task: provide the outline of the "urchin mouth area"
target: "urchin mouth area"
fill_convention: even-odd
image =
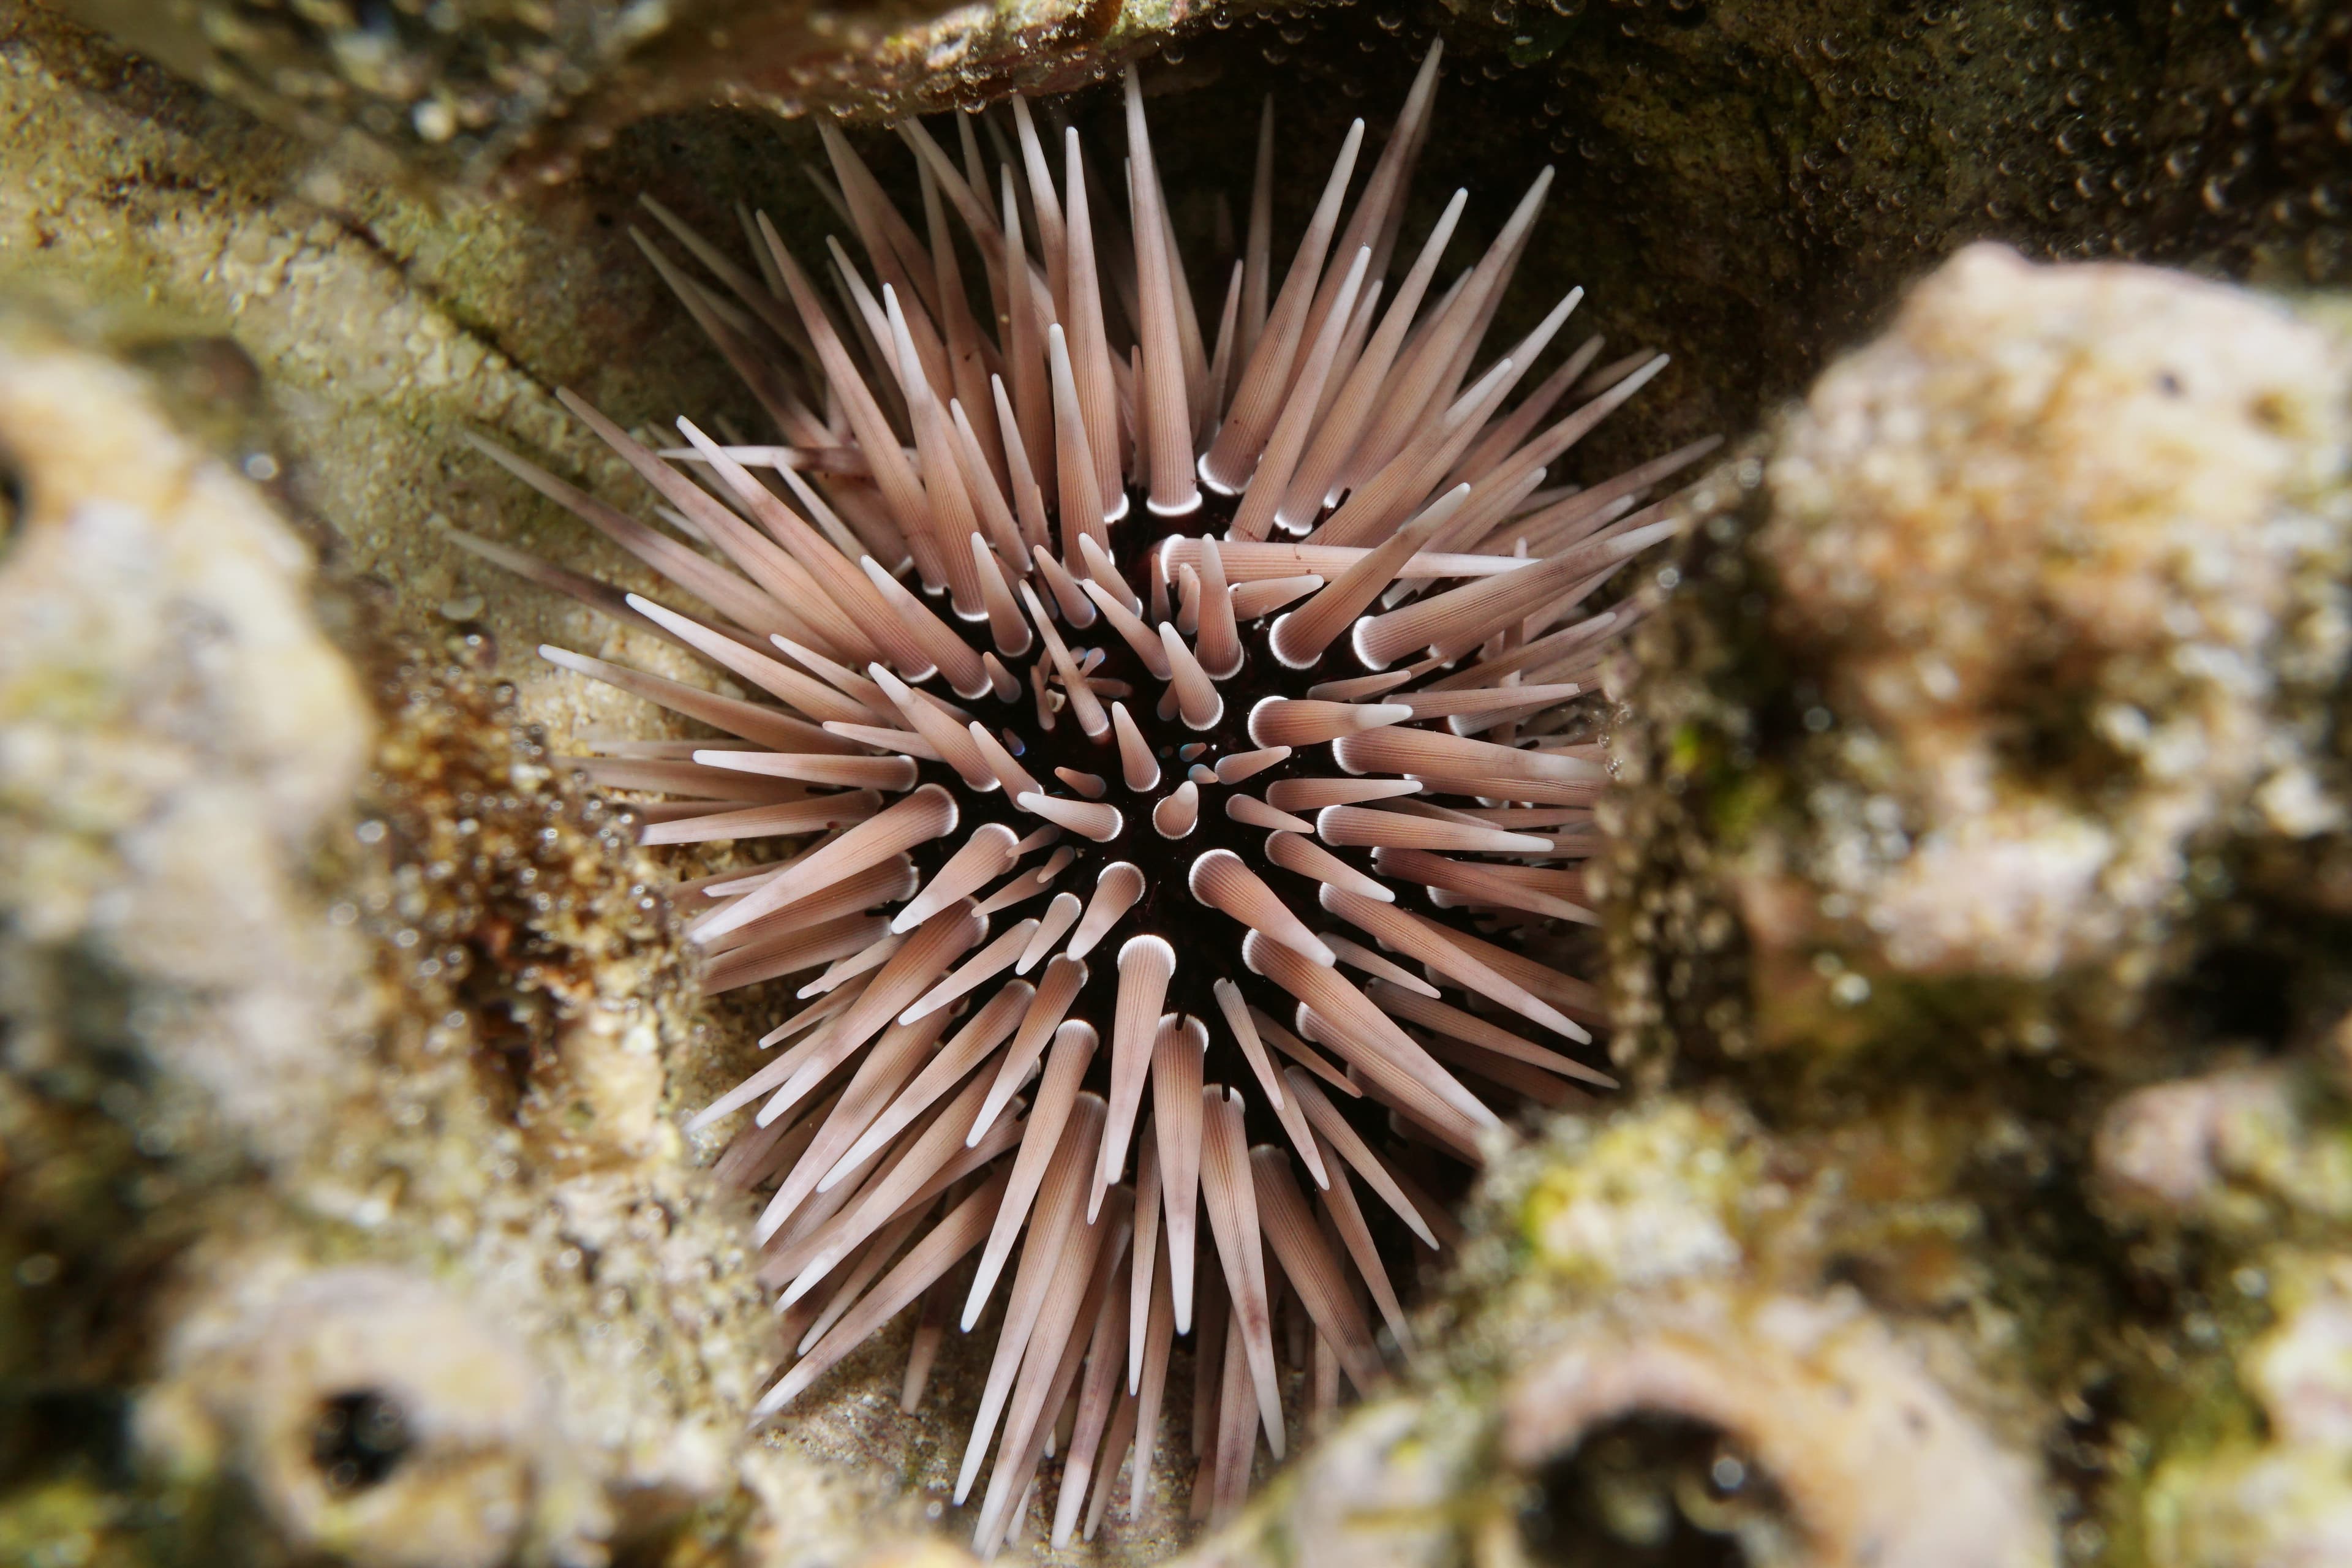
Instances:
[[[548,658],[719,730],[725,741],[612,742],[583,765],[595,780],[674,796],[644,807],[646,844],[802,839],[790,858],[672,885],[713,993],[792,979],[761,1067],[693,1118],[695,1131],[750,1111],[716,1167],[728,1183],[762,1193],[757,1278],[778,1293],[787,1363],[753,1414],[774,1417],[900,1311],[921,1305],[901,1404],[920,1400],[946,1324],[1002,1315],[952,1495],[964,1503],[987,1468],[973,1540],[990,1552],[1018,1536],[1049,1447],[1059,1457],[1052,1540],[1094,1533],[1118,1485],[1131,1521],[1148,1501],[1174,1341],[1193,1347],[1193,1517],[1229,1517],[1261,1451],[1285,1454],[1295,1371],[1318,1414],[1413,1352],[1396,1279],[1456,1236],[1443,1205],[1507,1113],[1613,1083],[1582,1060],[1599,996],[1526,939],[1592,918],[1580,875],[1607,772],[1580,695],[1639,607],[1596,607],[1599,590],[1680,522],[1651,492],[1713,447],[1702,441],[1591,486],[1544,485],[1565,452],[1657,374],[1663,354],[1601,362],[1596,336],[1535,377],[1579,290],[1480,368],[1479,351],[1550,184],[1540,175],[1481,255],[1444,287],[1437,274],[1466,192],[1403,258],[1401,194],[1427,127],[1439,56],[1430,52],[1384,148],[1360,172],[1364,124],[1352,125],[1277,289],[1268,208],[1273,111],[1263,120],[1249,237],[1214,313],[1194,310],[1131,72],[1126,81],[1125,233],[1075,130],[1053,144],[1018,98],[992,178],[970,119],[957,121],[958,159],[910,121],[929,236],[919,236],[830,126],[835,195],[873,274],[828,239],[837,311],[763,216],[746,218],[757,273],[648,203],[701,276],[640,235],[646,254],[772,416],[781,445],[720,444],[681,417],[682,447],[651,450],[579,397],[562,400],[662,498],[667,531],[637,521],[486,442],[481,450],[699,602],[691,614],[478,539],[471,548],[633,628],[657,634],[760,692],[749,700],[551,647]],[[963,279],[950,211],[985,273],[987,310]]]
[[[1084,651],[1085,678],[1105,706],[1118,710],[1111,731],[1090,736],[1054,678],[1051,655],[1042,644],[1024,655],[1000,656],[1019,691],[1012,703],[980,699],[969,708],[1024,770],[1052,793],[1111,806],[1120,825],[1102,838],[1066,828],[1051,853],[1069,852],[1066,867],[1029,902],[1007,907],[1006,919],[1040,918],[1055,887],[1088,892],[1111,865],[1128,863],[1141,872],[1143,892],[1118,929],[1160,935],[1196,961],[1177,965],[1165,1006],[1174,1014],[1215,1017],[1213,969],[1198,957],[1231,952],[1236,968],[1243,927],[1194,891],[1193,868],[1219,850],[1263,868],[1265,840],[1277,827],[1238,820],[1228,809],[1234,799],[1263,798],[1269,785],[1330,771],[1301,749],[1262,747],[1248,733],[1252,712],[1266,699],[1304,700],[1319,680],[1316,668],[1290,669],[1271,654],[1267,621],[1238,622],[1243,662],[1220,683],[1227,696],[1204,729],[1188,723],[1161,677],[1104,621],[1065,636]],[[974,793],[946,762],[918,761],[919,777],[957,792],[963,829],[1000,822],[1022,840],[1040,828],[1040,817],[1018,805],[1017,785]],[[1186,537],[1121,530],[1109,557],[1129,584],[1155,584],[1167,544]],[[1096,963],[1073,1009],[1074,1016],[1108,1016],[1118,983],[1115,966]],[[1276,868],[1289,905],[1312,907],[1317,884]],[[951,850],[944,840],[914,852],[918,873],[928,882]],[[1184,521],[1213,531],[1233,510],[1213,497]],[[1212,1046],[1211,1082],[1248,1072],[1242,1062],[1220,1063]],[[1129,773],[1130,745],[1118,731],[1130,726],[1150,770]]]

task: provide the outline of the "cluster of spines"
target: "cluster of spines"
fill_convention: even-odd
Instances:
[[[1395,1137],[1475,1165],[1499,1094],[1553,1102],[1607,1076],[1496,1023],[1505,1014],[1587,1045],[1592,990],[1492,937],[1521,925],[1588,921],[1580,875],[1604,766],[1560,717],[1633,613],[1587,608],[1593,592],[1676,523],[1643,496],[1713,445],[1701,441],[1594,486],[1542,488],[1550,465],[1664,363],[1644,353],[1598,368],[1592,339],[1506,414],[1504,405],[1579,301],[1573,290],[1491,366],[1470,373],[1549,184],[1539,177],[1483,256],[1433,300],[1428,292],[1467,198],[1456,192],[1381,309],[1409,174],[1429,127],[1435,51],[1351,209],[1356,121],[1277,290],[1269,261],[1270,105],[1244,252],[1205,336],[1175,244],[1134,76],[1126,80],[1128,238],[1113,245],[1076,132],[1066,132],[1058,185],[1030,107],[1017,99],[992,185],[969,117],[958,117],[962,166],[910,122],[929,238],[919,238],[845,141],[827,128],[837,208],[863,244],[873,281],[829,238],[839,319],[763,216],[746,215],[757,274],[655,206],[716,288],[639,237],[648,256],[755,395],[786,445],[719,442],[683,418],[684,447],[652,450],[572,395],[564,403],[655,488],[673,532],[644,524],[486,443],[494,458],[705,606],[689,614],[478,539],[473,549],[719,667],[775,702],[751,702],[551,647],[546,657],[723,731],[725,742],[614,742],[583,766],[603,784],[674,797],[640,806],[648,844],[819,836],[789,860],[674,885],[715,991],[807,973],[803,1008],[760,1042],[778,1054],[694,1119],[698,1129],[759,1103],[719,1166],[738,1185],[775,1185],[754,1230],[793,1359],[757,1410],[771,1416],[901,1310],[922,1300],[904,1397],[918,1400],[949,1318],[971,1330],[1003,1285],[1003,1319],[955,1490],[963,1501],[995,1447],[975,1539],[992,1551],[1020,1527],[1040,1462],[1067,1419],[1054,1540],[1096,1529],[1130,1444],[1129,1510],[1144,1499],[1173,1342],[1196,1334],[1195,1514],[1238,1503],[1260,1429],[1277,1458],[1286,1442],[1273,1338],[1283,1309],[1318,1409],[1374,1382],[1412,1335],[1356,1184],[1431,1247],[1446,1222],[1395,1156]],[[1239,938],[1226,964],[1139,925],[1149,880],[1139,860],[1180,866],[1188,896]],[[1213,1019],[1166,1007],[1180,963],[1210,966]],[[1260,871],[1303,879],[1315,905],[1365,940],[1314,928]],[[981,260],[996,331],[979,328],[948,212]],[[1032,772],[1072,726],[1102,763]],[[1109,1016],[1073,1016],[1114,938]],[[1405,909],[1391,884],[1420,889],[1445,917]],[[1283,1140],[1248,1144],[1250,1105]],[[1196,1272],[1202,1209],[1217,1268]],[[1231,1081],[1203,1081],[1214,1040]],[[1342,657],[1369,673],[1313,679]],[[1051,890],[1043,912],[991,925]]]

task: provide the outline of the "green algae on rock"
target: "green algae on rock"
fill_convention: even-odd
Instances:
[[[2282,1248],[2265,1258],[2265,1288],[2277,1300],[2274,1324],[2247,1344],[2240,1359],[2241,1375],[2262,1415],[2260,1427],[2250,1422],[2206,1448],[2168,1459],[2149,1480],[2145,1519],[2147,1557],[2169,1568],[2284,1568],[2291,1564],[2336,1561],[2352,1549],[2352,1504],[2341,1479],[2352,1457],[2352,1428],[2344,1418],[2352,1389],[2352,1277],[2341,1251],[2313,1253]]]

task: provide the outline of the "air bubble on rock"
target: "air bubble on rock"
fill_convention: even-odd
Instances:
[[[430,99],[416,104],[411,113],[412,125],[419,137],[429,142],[438,143],[448,141],[458,129],[457,115],[447,102],[436,99]]]

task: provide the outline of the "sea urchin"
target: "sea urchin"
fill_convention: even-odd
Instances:
[[[1590,1045],[1595,993],[1515,946],[1523,931],[1588,919],[1579,871],[1605,767],[1574,700],[1634,611],[1583,608],[1601,584],[1676,524],[1642,495],[1708,448],[1702,442],[1591,488],[1542,487],[1549,467],[1665,363],[1646,353],[1596,369],[1596,338],[1502,412],[1580,297],[1573,289],[1490,367],[1471,371],[1550,182],[1545,171],[1475,265],[1428,295],[1468,195],[1457,191],[1393,287],[1386,276],[1437,81],[1433,49],[1351,208],[1362,121],[1352,125],[1277,292],[1269,263],[1272,109],[1263,123],[1246,243],[1205,337],[1174,239],[1134,75],[1126,78],[1126,235],[1071,129],[1054,161],[1025,102],[1004,127],[960,115],[961,166],[913,122],[928,243],[829,127],[835,200],[872,272],[829,238],[839,317],[762,216],[748,220],[756,275],[654,205],[717,287],[639,239],[790,444],[722,444],[680,418],[687,447],[654,451],[568,393],[564,402],[656,489],[675,534],[635,521],[499,449],[483,448],[702,605],[691,615],[477,539],[483,554],[705,658],[782,706],[741,700],[552,647],[546,658],[722,731],[731,741],[616,742],[585,765],[602,784],[676,796],[643,808],[648,844],[821,835],[790,860],[674,886],[715,991],[825,967],[762,1043],[778,1055],[695,1119],[698,1128],[758,1103],[720,1164],[742,1186],[775,1185],[757,1225],[761,1279],[780,1292],[791,1363],[757,1409],[774,1414],[905,1308],[925,1300],[905,1390],[911,1409],[950,1317],[970,1331],[1001,1296],[1003,1320],[955,1490],[963,1501],[994,1447],[974,1539],[991,1552],[1017,1529],[1045,1450],[1065,1456],[1052,1534],[1094,1533],[1132,1440],[1129,1510],[1145,1496],[1173,1339],[1196,1336],[1194,1514],[1228,1512],[1244,1493],[1257,1440],[1284,1452],[1278,1326],[1323,1408],[1412,1345],[1382,1246],[1436,1245],[1444,1216],[1409,1173],[1431,1151],[1472,1166],[1500,1105],[1610,1079],[1555,1047]],[[995,331],[978,324],[949,210],[983,269]],[[991,181],[974,123],[1003,154]]]

